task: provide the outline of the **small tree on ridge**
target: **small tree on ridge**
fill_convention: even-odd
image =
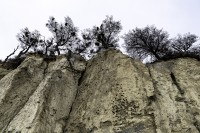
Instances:
[[[150,56],[158,60],[162,58],[162,57],[168,50],[169,45],[170,41],[169,42],[168,36],[169,36],[167,32],[162,30],[163,29],[158,29],[154,26],[148,26],[142,29],[140,28],[136,28],[124,35],[123,37],[127,51],[131,56],[140,57],[138,58],[143,59],[147,57],[148,56]]]

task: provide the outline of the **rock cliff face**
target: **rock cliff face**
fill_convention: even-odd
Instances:
[[[48,61],[38,57],[29,56],[17,69],[10,72],[0,80],[0,132],[43,133],[185,133],[189,132],[194,133],[200,133],[200,127],[200,62],[194,59],[189,58],[177,59],[164,62],[158,62],[153,64],[143,65],[140,61],[131,59],[118,51],[109,50],[99,54],[87,63],[85,70],[85,61],[73,58],[71,66],[69,62],[65,57],[59,57],[54,61]]]
[[[59,57],[54,61],[45,60],[41,58],[35,57],[28,57],[18,68],[12,71],[0,80],[0,131],[3,132],[42,133],[49,133],[54,132],[59,133],[63,132],[62,130],[65,125],[66,119],[69,113],[77,91],[78,81],[81,73],[79,73],[85,69],[85,62],[78,60],[73,63],[75,69],[71,69],[69,63],[65,57]]]
[[[0,66],[0,80],[2,78],[10,72],[10,70],[8,70]]]

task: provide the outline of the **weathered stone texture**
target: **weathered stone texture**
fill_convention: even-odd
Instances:
[[[200,98],[199,90],[200,86],[199,80],[200,76],[200,62],[194,59],[187,58],[183,59],[177,59],[169,61],[145,65],[138,61],[131,59],[117,51],[107,51],[100,54],[88,63],[87,68],[82,78],[79,88],[76,100],[75,100],[65,131],[67,133],[87,133],[91,132],[98,133],[117,133],[115,132],[124,133],[182,133],[189,132],[196,133],[200,132],[199,106]]]
[[[49,63],[41,58],[29,57],[15,70],[10,73],[3,78],[0,82],[0,121],[0,128],[1,132],[11,132],[34,133],[62,133],[63,127],[66,121],[65,120],[69,113],[76,94],[78,82],[79,77],[81,76],[79,72],[76,73],[74,68],[73,70],[69,67],[69,63],[65,57],[60,57],[55,60],[57,61],[50,61]],[[82,60],[79,64],[83,69],[78,71],[83,71],[85,63]]]
[[[130,58],[118,51],[112,50],[108,50],[100,53],[88,62],[85,70],[85,63],[82,58],[76,58],[74,57],[70,59],[71,65],[65,57],[58,57],[55,61],[50,61],[37,57],[29,57],[16,69],[5,75],[0,81],[0,132],[43,133],[188,133],[200,133],[200,62],[194,59],[188,58],[181,58],[163,62],[156,62],[152,64],[143,64],[139,61]]]
[[[178,59],[170,61],[157,63],[149,66],[151,76],[153,80],[155,91],[154,90],[156,99],[154,103],[154,113],[156,121],[157,133],[183,133],[187,132],[198,133],[200,132],[200,121],[199,117],[200,107],[199,103],[200,101],[200,62],[194,59],[187,58],[189,59]]]
[[[151,112],[151,100],[149,100],[154,94],[154,90],[148,70],[143,64],[136,60],[133,60],[122,54],[118,51],[107,51],[100,54],[94,59],[88,63],[87,68],[82,78],[81,84],[80,84],[77,96],[70,115],[68,124],[66,128],[66,132],[71,133],[85,133],[83,132],[108,133],[119,132],[125,130],[131,130],[134,132],[138,132],[140,131],[148,133],[151,132],[155,132],[154,118]]]
[[[1,79],[11,71],[12,70],[8,70],[2,67],[0,63],[0,79]]]

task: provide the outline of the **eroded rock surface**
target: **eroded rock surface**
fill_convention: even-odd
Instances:
[[[0,79],[1,79],[11,71],[12,70],[8,70],[0,66]],[[1,64],[0,63],[0,65],[1,65]]]
[[[75,69],[71,70],[68,60],[64,57],[59,57],[54,61],[44,61],[44,59],[35,57],[28,57],[19,67],[10,73],[0,80],[0,132],[11,132],[34,133],[62,133],[63,127],[65,124],[65,120],[70,112],[71,106],[76,94],[78,82],[80,75],[80,71],[84,71],[85,61],[76,61],[78,65],[79,72],[76,72]]]
[[[194,59],[179,59],[151,64],[146,66],[139,61],[131,59],[117,51],[108,51],[99,55],[94,59],[88,63],[87,68],[82,78],[76,100],[75,100],[65,131],[67,133],[87,133],[91,132],[96,133],[184,133],[189,132],[196,133],[200,132],[199,105],[200,99],[200,62]]]
[[[124,131],[125,132],[155,132],[156,126],[155,128],[154,117],[151,111],[151,100],[148,100],[154,95],[154,90],[153,85],[150,78],[148,68],[146,67],[140,62],[136,60],[133,60],[122,54],[118,51],[106,51],[106,52],[99,54],[96,59],[94,59],[88,63],[87,68],[83,76],[76,99],[71,112],[66,130],[67,133],[86,133],[90,132],[101,133],[111,133]]]
[[[158,63],[149,66],[150,73],[153,80],[155,91],[155,100],[153,105],[154,109],[154,113],[156,125],[156,131],[159,133],[184,133],[188,132],[195,133],[199,133],[200,131],[200,86],[200,62],[194,59],[187,58],[185,59],[178,59],[170,61]]]
[[[112,50],[108,50],[98,54],[98,55],[88,62],[85,70],[85,63],[82,59],[72,58],[69,60],[64,57],[58,57],[55,61],[50,61],[37,57],[29,57],[16,69],[5,75],[0,81],[0,132],[20,133],[188,133],[200,133],[200,62],[194,59],[188,58],[181,58],[163,62],[158,62],[146,65],[137,60],[132,59],[118,51]]]

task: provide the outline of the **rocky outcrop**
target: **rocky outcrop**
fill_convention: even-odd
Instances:
[[[68,60],[64,57],[59,57],[54,61],[45,60],[41,58],[32,56],[27,58],[19,67],[8,74],[0,80],[0,132],[11,132],[34,133],[50,133],[52,132],[61,133],[67,117],[69,113],[76,94],[78,82],[80,76],[80,71],[83,71],[85,67],[85,62],[78,60],[74,61],[73,64],[76,69],[71,69]],[[75,70],[78,69],[78,71]]]
[[[110,133],[123,131],[127,130],[138,132],[138,131],[151,132],[155,132],[154,116],[149,112],[151,111],[149,98],[154,94],[154,90],[148,70],[142,63],[136,60],[131,59],[117,51],[109,51],[99,54],[97,57],[88,63],[87,68],[82,78],[79,88],[78,94],[69,117],[68,124],[66,128],[66,133],[86,133],[90,132],[101,133]]]
[[[199,116],[200,108],[200,62],[194,59],[178,59],[165,62],[156,63],[149,66],[150,74],[152,78],[154,85],[155,92],[154,95],[155,98],[153,106],[156,126],[156,131],[159,133],[186,133],[184,132],[199,133],[200,131],[200,114]]]
[[[67,133],[87,133],[91,132],[98,133],[184,133],[189,132],[196,133],[200,132],[200,123],[199,111],[200,93],[199,89],[200,85],[199,81],[200,79],[200,62],[194,59],[177,59],[165,62],[160,62],[147,65],[146,66],[139,61],[131,59],[117,51],[107,51],[99,55],[88,63],[86,70],[81,80],[77,96],[72,108],[65,131]]]
[[[151,64],[143,64],[139,61],[130,58],[118,51],[113,50],[109,50],[99,54],[88,62],[85,70],[85,62],[79,58],[72,58],[69,60],[64,57],[59,57],[55,60],[48,60],[33,56],[29,57],[16,69],[10,72],[0,80],[0,132],[43,133],[188,133],[186,132],[196,133],[200,133],[200,82],[200,62],[194,59],[188,58],[181,58],[163,62],[158,62]]]

